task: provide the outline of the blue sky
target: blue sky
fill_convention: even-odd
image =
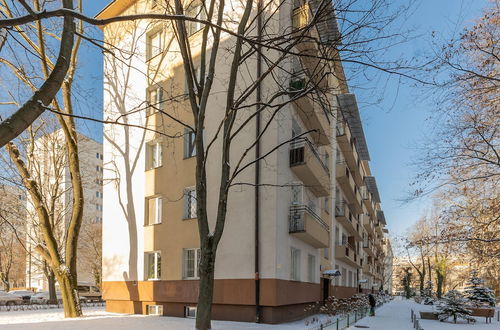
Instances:
[[[363,89],[353,90],[358,98],[371,158],[371,169],[376,178],[390,232],[394,234],[404,234],[409,226],[417,220],[429,206],[430,200],[419,200],[410,204],[403,204],[399,201],[404,198],[409,186],[409,182],[415,174],[415,169],[410,165],[417,154],[415,147],[431,132],[427,118],[433,110],[433,104],[425,100],[420,90],[411,83],[400,84],[392,80],[378,93],[383,97],[380,103],[373,105],[370,99],[374,94]],[[474,18],[479,17],[482,9],[488,5],[488,0],[419,0],[412,16],[406,23],[408,28],[412,28],[419,37],[406,44],[391,50],[392,55],[402,54],[409,57],[419,55],[429,50],[431,31],[438,31],[441,36],[450,36],[460,32],[464,25],[470,24]],[[87,101],[80,105],[82,113],[101,118],[102,90],[95,86],[102,86],[102,58],[99,50],[92,46],[84,46],[80,54],[80,61],[82,65],[82,89]],[[84,1],[86,14],[92,16],[99,12],[110,1]],[[99,125],[85,122],[82,128],[96,138],[102,140]],[[359,80],[354,83],[375,90],[379,87],[373,83],[367,83]],[[96,28],[95,33],[99,33]]]

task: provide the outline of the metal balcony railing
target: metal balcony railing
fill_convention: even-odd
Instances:
[[[329,225],[318,216],[312,209],[305,205],[290,205],[289,228],[289,233],[303,232],[306,230],[305,225],[305,219],[304,215],[307,213],[319,224],[326,230],[328,231],[330,230]]]
[[[305,164],[306,163],[305,154],[305,148],[309,148],[313,154],[317,159],[328,174],[329,176],[329,171],[328,167],[324,162],[322,158],[317,150],[311,142],[306,138],[301,138],[290,143],[290,166]]]

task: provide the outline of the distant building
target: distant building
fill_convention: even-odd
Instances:
[[[103,163],[102,144],[82,134],[78,134],[80,170],[83,183],[84,199],[83,221],[79,236],[77,265],[78,281],[95,283],[100,280],[101,264],[101,238],[103,193],[102,189],[103,181]],[[71,179],[67,161],[63,131],[60,129],[54,132],[38,138],[35,142],[33,159],[35,163],[33,172],[38,176],[45,196],[53,196],[55,202],[52,220],[60,230],[56,230],[56,237],[61,243],[64,238],[65,229],[68,225],[71,217],[72,193]],[[26,286],[38,289],[47,290],[46,267],[41,257],[34,251],[34,247],[42,241],[41,235],[36,227],[37,219],[29,195],[27,200],[28,218],[28,229],[27,248],[32,254],[28,254],[26,264]]]
[[[25,265],[24,261],[26,257],[25,242],[26,232],[25,228],[26,210],[26,198],[25,191],[21,188],[14,186],[4,185],[0,185],[0,267],[0,272],[1,276],[0,287],[4,290],[25,287]]]

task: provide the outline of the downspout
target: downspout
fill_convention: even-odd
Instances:
[[[254,262],[255,274],[255,322],[260,324],[261,320],[260,291],[260,243],[259,236],[260,230],[259,226],[260,220],[260,163],[259,158],[261,157],[260,148],[261,121],[260,117],[261,105],[261,82],[258,83],[256,90],[256,112],[257,110],[256,119],[256,139],[255,156],[256,160],[255,177],[255,252],[254,254],[255,258]],[[257,49],[257,67],[256,78],[259,79],[262,75],[262,64],[261,47],[260,43],[262,36],[262,0],[257,0],[257,42],[258,40]]]

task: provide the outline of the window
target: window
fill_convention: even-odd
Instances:
[[[203,6],[201,1],[195,1],[191,2],[185,10],[185,15],[188,17],[198,18],[196,19],[202,20],[206,19],[205,10]],[[188,36],[192,35],[198,31],[203,28],[203,24],[199,22],[186,21],[186,31]]]
[[[350,269],[348,272],[348,286],[351,287],[353,286],[353,273]]]
[[[300,250],[292,247],[291,250],[291,280],[299,281],[300,279]]]
[[[340,231],[338,226],[335,226],[335,245],[340,245]]]
[[[95,223],[100,224],[98,223],[102,223],[102,218],[100,217],[96,217],[95,219]]]
[[[324,208],[325,212],[329,214],[330,212],[330,204],[329,197],[325,197],[324,200]]]
[[[102,211],[103,210],[102,205],[101,205],[97,203],[96,204],[96,210],[98,211]]]
[[[345,287],[347,282],[346,275],[346,268],[342,268],[341,276],[342,278],[342,286],[344,286]]]
[[[197,308],[192,306],[185,306],[185,317],[188,318],[196,318],[196,314]]]
[[[147,114],[148,116],[153,114],[157,112],[158,110],[163,111],[164,109],[163,89],[159,86],[151,87],[148,91],[148,103],[149,105],[147,109]]]
[[[188,158],[196,156],[195,136],[195,132],[191,130],[186,128],[185,130],[184,137],[184,158]]]
[[[195,279],[199,278],[199,265],[201,253],[199,248],[192,248],[190,249],[183,249],[183,278],[188,279]]]
[[[190,188],[186,188],[184,191],[184,219],[191,219],[196,218],[197,214],[197,206],[196,191],[194,187]]]
[[[323,250],[323,254],[324,258],[328,260],[329,258],[329,250],[330,252],[329,248],[324,248]]]
[[[299,183],[294,183],[292,186],[292,205],[300,205],[302,204],[303,196],[303,186]]]
[[[316,273],[315,275],[316,269],[316,260],[315,256],[309,254],[308,257],[308,282],[313,282],[315,281]]]
[[[162,223],[162,217],[163,199],[160,197],[153,197],[147,199],[147,220],[146,225],[151,225],[158,224]]]
[[[201,71],[199,67],[195,67],[194,72],[194,76],[196,80],[194,83],[194,90],[196,94],[197,92],[197,84],[200,84],[201,80]],[[189,89],[188,80],[190,77],[186,74],[185,74],[184,93],[187,97],[189,93]]]
[[[100,192],[96,191],[96,197],[99,198],[99,193]]]
[[[96,158],[99,159],[99,153],[96,153]]]
[[[162,144],[159,142],[148,142],[146,146],[146,170],[149,170],[163,166],[162,165]]]
[[[146,254],[145,252],[146,258],[146,266],[147,264],[146,273],[146,278],[149,280],[157,280],[161,278],[161,256],[160,252],[147,252]]]
[[[155,57],[161,53],[162,51],[162,32],[163,31],[159,30],[148,34],[147,39],[147,60],[149,60]]]
[[[292,138],[294,138],[298,136],[302,133],[302,130],[298,122],[294,119],[292,119]]]

